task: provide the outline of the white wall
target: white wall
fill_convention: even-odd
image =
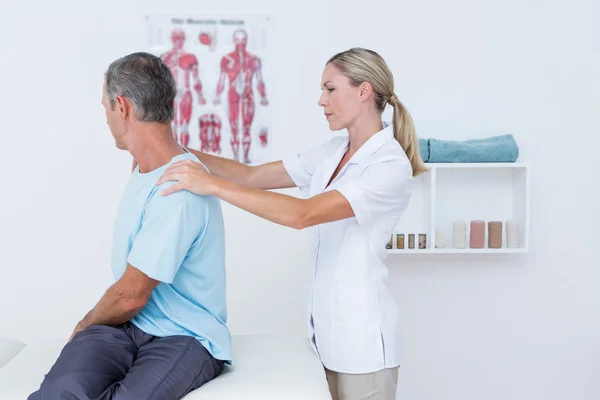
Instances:
[[[83,6],[72,0],[50,2],[3,2],[0,11],[0,72],[2,79],[0,106],[4,123],[0,148],[0,287],[1,335],[31,341],[49,336],[68,335],[77,321],[93,306],[112,280],[109,262],[113,218],[130,165],[130,156],[115,149],[100,105],[102,74],[112,59],[144,48],[143,16],[148,13],[270,13],[274,16],[272,81],[269,96],[274,107],[273,144],[277,158],[322,142],[330,135],[317,103],[321,69],[329,55],[352,46],[373,47],[387,59],[395,75],[398,95],[412,113],[420,136],[456,139],[513,133],[521,147],[521,159],[532,164],[532,217],[531,252],[524,256],[396,256],[388,258],[393,289],[402,308],[405,328],[405,364],[401,368],[399,398],[415,400],[596,399],[600,392],[596,374],[600,366],[600,293],[600,261],[597,250],[600,219],[596,191],[600,126],[595,116],[600,108],[599,30],[591,25],[599,16],[599,7],[592,0],[540,1],[411,0],[407,1],[306,0],[300,4],[281,1],[106,1]],[[306,240],[304,233],[270,224],[225,205],[228,252],[228,294],[231,330],[235,333],[279,333],[304,335]]]

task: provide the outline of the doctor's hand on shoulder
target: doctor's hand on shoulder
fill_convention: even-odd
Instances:
[[[169,181],[178,181],[160,193],[161,195],[165,196],[181,190],[186,190],[199,195],[211,195],[215,189],[214,180],[219,179],[210,174],[202,164],[191,160],[184,160],[171,164],[165,171],[156,183],[156,186]]]

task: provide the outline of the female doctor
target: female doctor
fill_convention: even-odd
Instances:
[[[413,177],[425,171],[411,117],[394,93],[393,75],[384,61],[376,52],[360,48],[354,48],[335,55],[327,63],[322,74],[322,94],[319,101],[332,131],[347,130],[348,137],[336,137],[322,145],[287,159],[252,167],[230,160],[191,150],[207,168],[190,160],[175,163],[168,168],[158,182],[179,181],[161,193],[165,195],[183,189],[202,195],[213,195],[231,204],[275,223],[298,229],[311,227],[310,244],[311,292],[309,304],[309,332],[313,348],[323,364],[333,399],[353,400],[358,399],[395,400],[398,371],[401,355],[401,336],[398,311],[388,285],[388,271],[383,262],[386,253],[385,246],[410,199]],[[304,199],[268,191],[275,188],[299,187]],[[393,124],[385,127],[382,121],[382,113],[387,104],[393,106]]]

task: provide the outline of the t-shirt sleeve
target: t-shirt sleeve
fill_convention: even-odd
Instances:
[[[358,179],[346,183],[336,189],[349,201],[359,225],[366,225],[373,222],[378,218],[402,211],[408,204],[411,194],[413,182],[411,165],[407,159],[398,158],[387,161],[378,162],[368,166],[363,170]]]
[[[295,184],[300,190],[304,196],[308,196],[308,190],[313,176],[318,165],[323,162],[324,157],[327,144],[324,144],[291,156],[282,160],[286,170]]]
[[[177,192],[166,196],[161,196],[159,192],[175,182],[168,182],[161,185],[145,207],[140,230],[135,238],[128,256],[128,263],[152,278],[167,283],[172,283],[181,265],[202,227],[206,218],[205,209],[197,195],[184,191]]]

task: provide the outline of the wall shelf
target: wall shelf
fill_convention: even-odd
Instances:
[[[392,242],[392,248],[386,250],[389,255],[404,254],[505,254],[526,253],[529,249],[529,220],[530,206],[529,169],[526,163],[444,163],[442,164],[426,164],[429,171],[416,178],[412,199],[407,209],[396,227]],[[470,224],[471,220],[482,220],[486,222],[485,248],[469,248]],[[487,221],[502,221],[502,248],[488,248]],[[466,248],[453,248],[453,224],[456,219],[465,221],[467,227]],[[516,222],[518,237],[518,248],[508,248],[506,237],[506,222],[509,218]],[[436,248],[436,231],[444,236],[447,245],[442,248]],[[404,249],[397,249],[396,244],[396,233],[404,234]],[[419,234],[426,234],[426,248],[418,249]],[[415,248],[408,248],[408,234],[415,234]]]

